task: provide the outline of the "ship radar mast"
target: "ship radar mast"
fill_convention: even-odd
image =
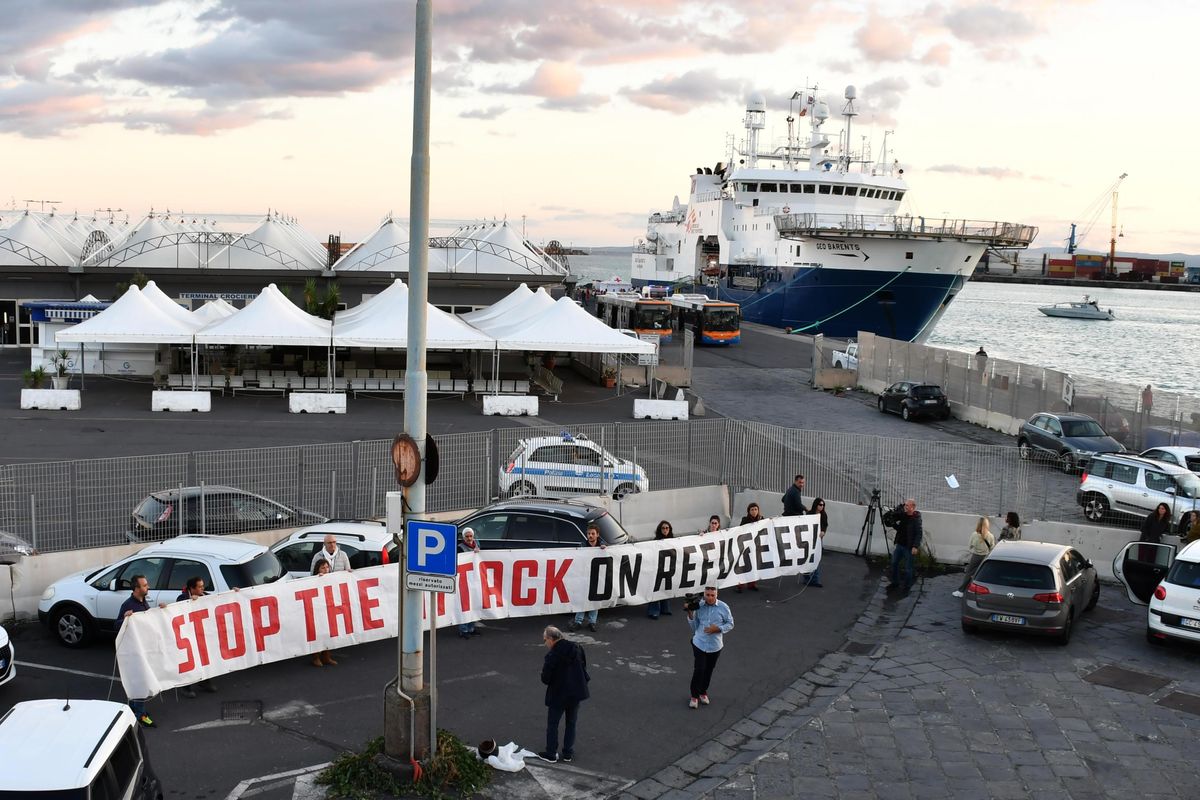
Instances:
[[[842,111],[842,115],[845,119],[845,125],[843,151],[839,158],[839,169],[848,173],[852,159],[851,125],[853,117],[859,115],[854,103],[857,97],[857,91],[855,86],[849,84],[844,91],[845,104]]]
[[[744,122],[746,133],[746,143],[745,147],[746,167],[751,170],[756,167],[759,149],[759,132],[765,128],[766,103],[762,95],[753,95],[748,99]]]

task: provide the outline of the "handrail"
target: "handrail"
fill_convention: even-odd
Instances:
[[[915,238],[949,238],[981,241],[1004,246],[1027,246],[1037,235],[1038,227],[1009,222],[928,218],[920,216],[797,213],[774,215],[775,224],[781,238],[797,238],[815,235],[900,236]]]

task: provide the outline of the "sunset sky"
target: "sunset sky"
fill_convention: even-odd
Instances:
[[[693,169],[725,158],[727,133],[739,134],[745,97],[758,92],[769,101],[767,143],[784,138],[788,96],[814,81],[836,114],[846,83],[858,86],[861,115],[854,124],[879,149],[884,129],[913,189],[905,210],[926,216],[1017,221],[1041,226],[1037,247],[1065,241],[1069,223],[1097,221],[1084,247],[1105,249],[1109,238],[1111,185],[1122,172],[1130,173],[1120,190],[1121,250],[1200,253],[1200,168],[1191,151],[1200,116],[1193,79],[1200,4],[1173,1],[827,2],[635,0],[435,0],[432,216],[444,220],[526,216],[530,239],[629,246],[644,231],[647,212],[684,195]],[[25,208],[27,199],[58,200],[62,212],[118,207],[137,219],[152,207],[198,213],[283,211],[321,238],[339,231],[348,242],[366,236],[386,212],[407,216],[411,126],[413,1],[401,0],[0,0],[0,208]]]

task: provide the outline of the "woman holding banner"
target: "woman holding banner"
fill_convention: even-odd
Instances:
[[[826,511],[826,505],[824,500],[818,497],[814,499],[810,513],[820,515],[819,538],[823,540],[826,534],[828,526],[828,515]],[[806,580],[806,585],[816,588],[823,588],[820,578],[820,564],[819,561],[817,567],[813,572]]]
[[[660,615],[672,615],[667,598],[659,601],[653,601],[648,604],[648,609],[647,616],[652,619],[658,619]],[[671,523],[666,520],[661,520],[655,531],[655,541],[673,538],[673,528]]]
[[[741,520],[740,524],[744,525],[757,523],[764,520],[759,505],[755,502],[751,502],[747,508],[746,514]],[[758,592],[757,581],[752,581],[746,584],[739,583],[735,588],[735,592],[741,593],[745,587]]]
[[[569,627],[573,631],[577,630],[583,625],[586,618],[588,631],[597,632],[598,609],[593,609],[589,611],[581,611],[576,613]],[[586,533],[588,545],[592,547],[598,547],[606,550],[606,545],[600,541],[600,533],[598,527],[593,524],[588,526]]]
[[[330,650],[326,649],[312,656],[312,665],[315,667],[322,667],[326,665],[337,665],[337,663],[332,657]],[[319,558],[316,561],[312,571],[312,575],[328,575],[332,570],[331,562],[325,558]]]

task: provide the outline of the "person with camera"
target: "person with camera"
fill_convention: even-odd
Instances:
[[[714,586],[705,586],[702,597],[689,596],[684,605],[689,625],[693,633],[691,645],[694,657],[694,666],[690,687],[689,708],[696,709],[700,704],[709,705],[710,701],[707,693],[716,664],[723,648],[723,635],[734,628],[733,614],[727,604],[718,600],[718,589]]]
[[[899,587],[904,591],[909,591],[915,579],[914,564],[923,536],[923,523],[914,499],[909,498],[901,505],[887,513],[884,523],[896,530],[890,568],[891,581],[886,589],[891,590]],[[900,574],[900,566],[904,566],[903,583]]]

